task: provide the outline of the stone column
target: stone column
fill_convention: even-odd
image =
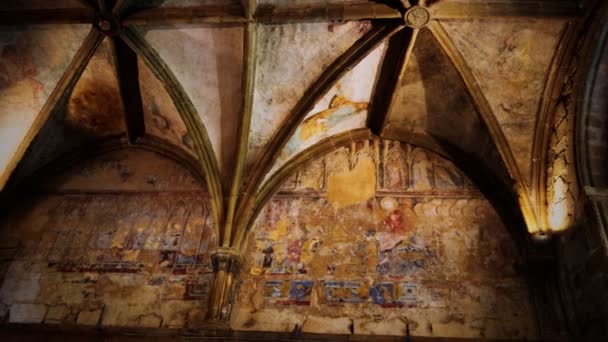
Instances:
[[[242,264],[242,258],[239,252],[235,248],[219,247],[212,255],[212,263],[215,276],[213,284],[208,300],[208,307],[205,327],[216,329],[230,329],[229,324],[230,315],[236,293],[236,285]]]

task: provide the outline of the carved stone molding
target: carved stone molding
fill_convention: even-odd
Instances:
[[[212,261],[213,271],[216,273],[222,271],[238,276],[242,265],[243,264],[241,255],[235,249],[229,248],[219,248],[211,255]]]

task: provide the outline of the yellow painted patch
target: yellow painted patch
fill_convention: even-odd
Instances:
[[[303,122],[301,128],[300,137],[303,141],[307,140],[313,136],[319,134],[324,133],[328,130],[324,123],[327,118],[331,112],[330,109],[322,112],[311,117]]]
[[[328,201],[333,207],[336,210],[371,199],[375,195],[376,187],[376,177],[374,163],[370,156],[363,156],[352,170],[342,172],[329,175],[328,179],[327,194],[326,196]]]
[[[278,221],[275,229],[269,232],[269,237],[270,239],[275,241],[283,239],[287,234],[289,224],[289,220],[286,217],[282,218]]]
[[[252,267],[250,271],[250,274],[254,276],[259,276],[263,273],[263,269],[258,267]]]

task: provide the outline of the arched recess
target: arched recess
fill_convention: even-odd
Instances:
[[[0,298],[5,315],[13,323],[53,323],[85,325],[166,328],[197,328],[202,323],[206,308],[205,303],[213,277],[210,254],[217,245],[217,226],[214,221],[210,200],[196,161],[179,148],[155,139],[143,138],[134,146],[121,139],[115,139],[82,148],[56,160],[17,187],[0,219],[1,249],[13,258],[4,260]]]
[[[323,140],[325,146],[316,145],[315,159],[310,148],[282,167],[269,181],[275,194],[262,204],[252,228],[241,240],[244,265],[240,278],[241,284],[230,324],[233,329],[291,331],[296,323],[308,332],[405,335],[406,323],[414,336],[535,338],[535,323],[524,278],[513,266],[520,261],[515,243],[490,204],[468,178],[450,161],[427,149],[392,140],[380,140],[361,130],[361,136],[337,136]]]

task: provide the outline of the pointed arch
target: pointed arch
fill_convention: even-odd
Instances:
[[[223,218],[223,197],[222,184],[219,169],[218,162],[214,154],[213,148],[206,129],[191,101],[173,73],[168,66],[160,57],[157,53],[134,28],[124,28],[120,36],[148,65],[157,78],[163,82],[167,91],[171,97],[195,143],[195,149],[199,159],[200,167],[204,174],[205,182],[209,192],[213,214],[217,227],[222,226]]]

